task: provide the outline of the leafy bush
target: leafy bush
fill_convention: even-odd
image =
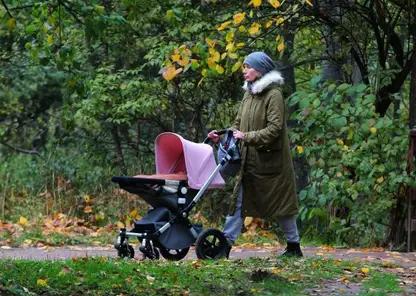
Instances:
[[[408,130],[406,126],[408,111],[402,107],[392,116],[380,117],[375,111],[374,105],[376,98],[365,84],[353,85],[345,84],[337,85],[328,83],[318,84],[319,79],[314,78],[314,93],[297,92],[288,99],[291,106],[298,104],[299,108],[291,117],[299,122],[290,139],[294,145],[292,153],[305,158],[309,166],[309,186],[300,192],[300,219],[305,227],[305,234],[321,234],[330,242],[336,241],[350,245],[370,245],[382,242],[388,220],[388,213],[399,198],[403,198],[406,186],[414,182],[406,170],[406,155],[408,147]]]

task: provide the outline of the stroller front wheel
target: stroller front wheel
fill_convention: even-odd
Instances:
[[[162,246],[160,246],[159,249],[161,255],[166,259],[172,261],[178,261],[184,258],[187,254],[190,248],[189,247],[181,249],[169,249]]]
[[[195,251],[198,258],[203,260],[208,259],[219,259],[225,257],[226,252],[227,248],[227,243],[225,235],[217,229],[211,228],[205,230],[201,232],[197,239],[195,243]]]
[[[123,258],[134,258],[135,253],[134,248],[130,245],[123,245],[119,247],[118,252],[118,257]]]

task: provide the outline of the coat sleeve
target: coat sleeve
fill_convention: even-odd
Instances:
[[[239,130],[240,128],[241,117],[243,106],[243,104],[244,100],[245,96],[240,104],[237,114],[237,115],[233,123],[233,129],[235,129]]]
[[[283,97],[280,91],[276,90],[270,95],[268,103],[266,107],[266,126],[262,129],[245,133],[244,144],[250,146],[258,146],[267,145],[273,143],[279,136],[285,123],[284,122],[285,118],[284,117],[284,102]]]

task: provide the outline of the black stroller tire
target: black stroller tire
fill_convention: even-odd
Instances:
[[[195,243],[195,251],[198,258],[203,260],[210,259],[218,259],[225,258],[228,245],[225,235],[218,229],[211,228],[205,230],[200,233]]]
[[[123,258],[134,258],[135,253],[134,248],[130,245],[126,246],[121,246],[119,250],[118,248],[118,257]]]
[[[189,247],[181,249],[169,249],[162,246],[160,246],[159,249],[161,255],[166,259],[172,261],[178,261],[184,258],[187,254],[190,248]]]

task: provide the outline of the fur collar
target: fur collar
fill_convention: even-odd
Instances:
[[[279,71],[271,71],[262,77],[258,80],[255,81],[251,86],[251,92],[254,94],[258,94],[264,91],[266,88],[275,83],[281,85],[285,82]],[[250,91],[248,86],[248,82],[246,80],[243,87],[244,91]]]

